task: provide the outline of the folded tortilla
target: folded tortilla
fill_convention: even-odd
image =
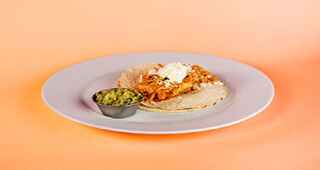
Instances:
[[[209,86],[203,87],[199,90],[195,92],[190,93],[181,95],[170,99],[158,102],[146,101],[142,102],[140,106],[142,110],[143,109],[148,111],[165,112],[179,112],[190,111],[204,108],[215,105],[216,103],[221,101],[227,97],[228,93],[228,88],[223,84],[216,83],[218,84],[213,84]],[[142,65],[131,68],[123,72],[118,80],[118,86],[122,88],[130,88],[134,89],[139,82],[140,77],[144,74],[148,73],[149,70],[155,67],[156,64],[145,64],[147,65]]]

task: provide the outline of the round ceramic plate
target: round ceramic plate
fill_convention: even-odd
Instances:
[[[74,65],[58,72],[48,79],[44,85],[42,91],[42,95],[44,100],[48,106],[61,115],[66,118],[82,124],[97,128],[121,132],[148,134],[172,134],[196,132],[210,130],[228,126],[239,123],[252,117],[266,108],[271,102],[274,95],[274,88],[272,83],[268,77],[253,67],[243,64],[233,60],[206,55],[199,54],[179,53],[144,53],[140,54],[119,55],[104,57]],[[102,115],[93,101],[91,97],[96,91],[116,86],[116,81],[122,71],[133,66],[145,63],[168,63],[170,62],[178,62],[202,65],[210,71],[219,76],[227,85],[231,92],[227,98],[215,106],[205,109],[195,111],[179,113],[169,113],[149,112],[138,110],[134,116],[122,119],[114,119]]]

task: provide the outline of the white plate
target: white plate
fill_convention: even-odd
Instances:
[[[66,118],[82,124],[98,128],[115,131],[122,132],[146,134],[172,134],[196,132],[210,130],[228,126],[239,123],[252,117],[266,108],[272,101],[274,94],[274,88],[272,83],[268,77],[253,67],[228,59],[199,54],[179,53],[144,53],[142,54],[133,54],[104,57],[74,65],[59,72],[50,77],[44,85],[42,91],[42,96],[47,105],[55,111]],[[139,110],[134,116],[123,119],[113,119],[102,115],[91,99],[92,94],[99,90],[116,86],[116,81],[121,71],[133,66],[144,63],[161,63],[176,62],[179,61],[185,63],[199,64],[221,77],[226,83],[231,90],[231,95],[225,100],[216,106],[211,108],[191,112],[179,113],[166,113],[148,112]]]

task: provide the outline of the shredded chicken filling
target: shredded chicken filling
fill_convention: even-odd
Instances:
[[[157,102],[167,100],[171,98],[176,97],[180,95],[194,92],[200,89],[202,84],[211,84],[218,79],[218,78],[203,68],[197,65],[191,65],[192,69],[183,80],[181,83],[173,83],[168,81],[168,78],[164,77],[161,77],[154,72],[150,72],[146,74],[142,75],[136,88],[139,92],[143,94],[145,100]],[[160,64],[154,69],[157,70],[164,66]]]

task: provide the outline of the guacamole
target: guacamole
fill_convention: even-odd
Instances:
[[[119,106],[129,105],[142,101],[143,97],[141,94],[132,90],[124,88],[115,88],[113,89],[108,90],[104,90],[97,92],[94,96],[94,101],[98,104],[106,105]]]

